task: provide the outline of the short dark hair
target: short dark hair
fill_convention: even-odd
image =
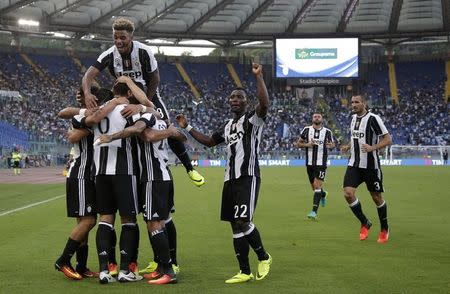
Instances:
[[[128,95],[128,91],[130,90],[127,84],[125,83],[115,83],[113,87],[113,92],[114,96],[118,96],[127,97]]]
[[[111,90],[104,88],[102,88],[98,90],[96,96],[98,100],[98,104],[103,104],[110,100],[114,98],[113,92]]]
[[[240,91],[244,92],[245,99],[246,98],[248,98],[248,96],[245,88],[241,87],[235,87],[232,91],[232,92],[236,91]],[[230,95],[231,97],[231,94]]]
[[[363,102],[367,102],[367,98],[364,94],[360,94],[356,93],[353,95],[351,96],[356,96],[354,97],[359,96],[360,96]]]

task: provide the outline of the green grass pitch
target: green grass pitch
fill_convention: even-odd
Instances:
[[[341,189],[344,167],[329,167],[325,187],[329,192],[328,206],[319,209],[319,221],[309,221],[305,216],[311,210],[312,194],[304,167],[290,168],[271,167],[262,169],[262,184],[254,221],[261,233],[265,247],[274,258],[271,272],[265,280],[236,285],[226,285],[223,281],[238,271],[231,240],[231,230],[228,224],[219,221],[223,168],[198,169],[207,177],[207,184],[200,189],[193,186],[181,168],[173,168],[177,211],[174,218],[178,233],[178,257],[181,268],[179,283],[175,285],[153,286],[143,283],[101,285],[95,280],[70,281],[53,269],[53,264],[63,248],[75,220],[66,218],[65,197],[0,217],[0,293],[93,293],[103,291],[107,293],[145,293],[258,293],[449,293],[450,285],[450,202],[449,187],[450,169],[446,167],[384,167],[384,180],[391,232],[390,241],[382,245],[376,243],[379,225],[376,209],[365,188],[361,186],[358,194],[365,212],[374,224],[368,240],[361,242],[358,238],[359,224],[345,203]],[[1,184],[0,189],[0,213],[64,194],[64,185],[19,185]],[[138,217],[141,231],[139,264],[144,267],[152,255],[142,218]],[[91,232],[89,266],[96,270],[95,229]],[[257,259],[251,251],[252,270],[256,271]]]

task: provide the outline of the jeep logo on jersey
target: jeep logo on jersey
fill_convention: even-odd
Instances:
[[[142,72],[140,71],[135,72],[131,71],[126,71],[124,72],[118,72],[118,76],[127,76],[131,78],[131,79],[135,79],[140,77],[142,76]]]
[[[360,139],[364,138],[365,135],[364,132],[354,131],[356,130],[352,131],[352,138]]]
[[[229,145],[232,145],[236,143],[244,136],[244,132],[240,131],[239,132],[231,134],[228,136],[227,136],[226,140]]]
[[[317,145],[321,145],[325,142],[323,140],[313,139],[312,141]]]

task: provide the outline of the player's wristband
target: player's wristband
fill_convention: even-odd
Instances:
[[[85,116],[86,110],[87,109],[83,108],[79,110],[79,115],[84,116]]]
[[[186,126],[185,129],[187,132],[190,132],[193,128],[190,124]]]
[[[147,107],[145,105],[141,105],[142,107],[141,113],[146,113],[147,111]]]

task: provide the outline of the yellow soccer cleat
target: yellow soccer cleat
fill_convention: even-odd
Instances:
[[[224,282],[228,284],[233,284],[246,282],[250,281],[254,278],[253,275],[254,274],[245,274],[240,271],[239,272],[239,273],[229,279],[228,279]]]
[[[156,271],[157,267],[158,267],[158,263],[154,262],[156,261],[153,261],[149,262],[148,266],[145,268],[139,271],[139,274],[149,274],[155,271]]]
[[[272,264],[272,259],[271,255],[267,253],[269,257],[267,260],[263,260],[259,261],[258,267],[258,271],[256,275],[256,280],[261,280],[265,278],[269,273],[271,264]]]
[[[195,170],[192,170],[188,172],[188,175],[189,177],[197,187],[200,187],[205,184],[205,180],[203,176]]]
[[[172,264],[172,268],[175,274],[178,275],[180,271],[180,269],[179,265]]]

